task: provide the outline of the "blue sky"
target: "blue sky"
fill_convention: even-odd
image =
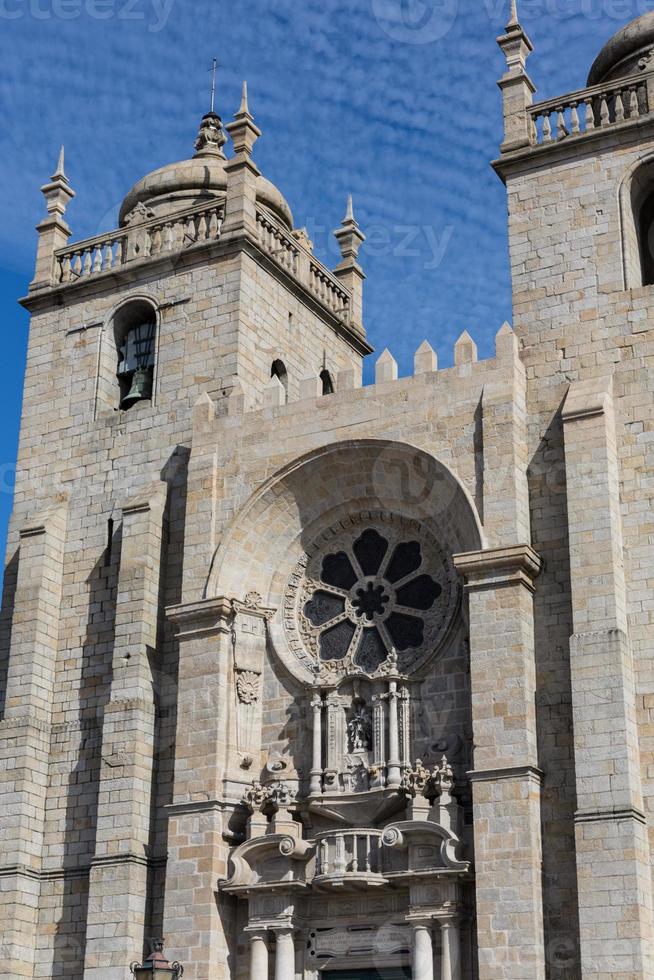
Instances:
[[[343,217],[347,192],[353,192],[357,218],[370,237],[360,256],[368,276],[365,301],[368,333],[379,352],[388,344],[405,374],[410,372],[413,352],[426,336],[438,351],[441,366],[451,365],[453,343],[465,327],[476,339],[482,357],[491,355],[494,334],[510,313],[504,188],[489,166],[501,140],[500,94],[496,84],[504,63],[494,40],[508,18],[508,0],[161,0],[0,0],[0,160],[5,188],[0,236],[0,291],[6,372],[0,390],[0,548],[10,511],[28,319],[16,302],[32,276],[36,225],[45,212],[39,189],[54,169],[60,142],[66,144],[66,170],[77,195],[67,214],[75,240],[114,227],[120,201],[137,178],[162,164],[191,155],[199,119],[208,106],[211,60],[219,57],[217,108],[227,122],[238,106],[241,79],[248,78],[251,108],[263,133],[254,155],[264,174],[281,188],[293,208],[297,225],[307,225],[319,255],[333,266],[338,259],[330,232]],[[604,41],[629,19],[654,7],[654,0],[520,0],[521,19],[537,48],[528,65],[540,100],[583,86],[591,62]]]

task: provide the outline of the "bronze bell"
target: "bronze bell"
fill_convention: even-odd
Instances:
[[[150,369],[136,369],[132,376],[130,389],[127,395],[122,399],[121,408],[128,409],[138,401],[150,399],[152,395],[152,373]]]

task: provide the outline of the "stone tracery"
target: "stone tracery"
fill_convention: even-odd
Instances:
[[[436,653],[455,612],[458,596],[456,582],[449,561],[432,535],[421,524],[384,511],[367,511],[351,515],[326,532],[300,558],[288,582],[284,602],[285,635],[296,657],[316,674],[335,677],[359,673],[373,676],[386,670],[395,657],[403,673],[414,671]]]

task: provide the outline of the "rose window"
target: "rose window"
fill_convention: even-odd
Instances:
[[[397,655],[400,668],[407,671],[434,652],[450,619],[456,599],[456,586],[450,565],[432,538],[415,523],[386,515],[382,527],[356,526],[354,517],[348,533],[332,536],[333,544],[325,543],[308,558],[302,589],[298,590],[300,633],[318,669],[333,669],[339,672],[353,671],[373,674],[383,666],[392,652]]]

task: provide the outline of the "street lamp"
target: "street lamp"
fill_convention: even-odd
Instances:
[[[152,953],[142,965],[134,961],[130,966],[130,970],[136,980],[179,980],[182,976],[184,971],[182,966],[177,962],[169,963],[164,954],[164,940],[155,940],[151,941]]]

